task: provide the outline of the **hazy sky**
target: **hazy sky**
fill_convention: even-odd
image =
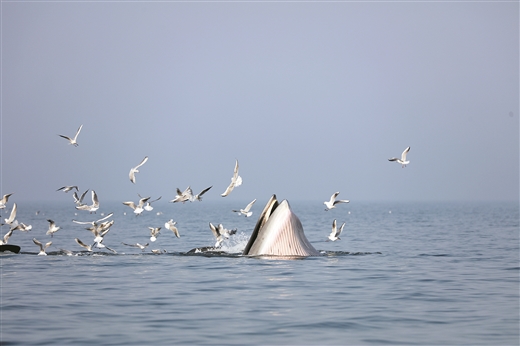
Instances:
[[[233,191],[226,200],[266,199],[275,192],[280,199],[325,201],[337,190],[341,197],[355,201],[519,200],[519,2],[268,2],[88,2],[2,1],[1,6],[1,194],[14,192],[14,200],[60,200],[72,198],[54,190],[64,185],[78,185],[80,190],[95,189],[101,200],[137,200],[137,194],[173,199],[176,187],[198,190],[213,185],[205,199],[217,200],[230,182],[236,158],[244,184]],[[387,160],[399,154],[410,145],[408,168]],[[127,173],[147,155],[149,159],[137,175],[137,184],[130,183]],[[76,148],[57,134],[72,136],[83,123]]]

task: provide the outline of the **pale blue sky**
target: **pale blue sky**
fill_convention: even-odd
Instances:
[[[64,185],[78,185],[81,190],[95,189],[101,200],[137,200],[137,193],[173,200],[176,187],[200,190],[213,184],[205,199],[218,200],[230,181],[235,159],[239,160],[243,185],[234,190],[226,200],[266,199],[275,192],[281,199],[326,200],[337,190],[341,197],[352,201],[459,200],[519,200],[519,2],[172,2],[2,2],[1,179],[1,194],[13,192],[16,200],[61,200],[71,198],[54,191]],[[410,145],[409,166],[404,169],[387,159],[398,155]],[[132,185],[127,174],[145,155],[150,157]],[[57,134],[72,135],[83,124],[78,147],[71,146]]]

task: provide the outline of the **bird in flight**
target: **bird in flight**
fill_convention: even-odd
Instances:
[[[68,143],[77,147],[79,144],[77,142],[77,138],[81,130],[83,125],[80,125],[80,126],[77,131],[74,137],[72,138],[69,137],[64,135],[59,135],[59,136],[68,140],[70,142]]]

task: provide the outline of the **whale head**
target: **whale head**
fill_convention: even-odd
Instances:
[[[289,256],[293,257],[316,256],[320,254],[310,243],[307,239],[304,233],[303,227],[298,217],[293,213],[287,200],[283,200],[280,204],[274,194],[267,203],[258,220],[251,236],[243,252],[243,255],[260,256]]]

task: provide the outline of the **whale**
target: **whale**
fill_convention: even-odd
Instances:
[[[261,213],[250,238],[242,254],[249,256],[303,257],[312,256],[319,256],[320,254],[311,244],[306,237],[300,220],[292,210],[287,199],[279,203],[275,195],[272,195]]]

